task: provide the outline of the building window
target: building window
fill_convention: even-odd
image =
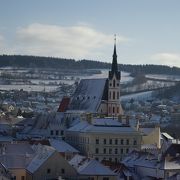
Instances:
[[[117,86],[119,86],[119,83],[117,83]]]
[[[111,99],[111,90],[109,93],[109,99]]]
[[[96,139],[96,144],[99,144],[99,139]]]
[[[63,136],[64,135],[64,131],[62,129],[61,131],[61,135]]]
[[[119,107],[117,107],[117,113],[119,113]]]
[[[96,149],[96,154],[100,153],[99,152],[99,149],[97,147]]]
[[[115,143],[117,146],[118,142],[118,139],[115,139]]]
[[[113,101],[115,98],[115,91],[113,91]]]
[[[56,131],[56,135],[59,135],[59,131],[57,129]]]
[[[52,131],[51,129],[50,134],[53,135],[53,130]]]
[[[106,148],[104,148],[103,151],[104,154],[106,154]]]
[[[122,138],[121,140],[121,145],[125,144],[124,143],[124,140]]]
[[[117,99],[119,99],[119,92],[117,92]]]
[[[115,152],[115,154],[118,154],[118,149],[116,147]]]
[[[107,177],[103,177],[103,180],[109,180],[109,178]]]
[[[109,107],[109,113],[111,113],[111,107]]]
[[[137,145],[137,141],[135,139],[133,144],[136,145]]]
[[[115,113],[115,107],[113,107],[113,113]]]
[[[121,154],[123,154],[123,149],[121,149]]]
[[[104,139],[104,144],[106,144],[106,139]]]
[[[25,176],[21,176],[21,180],[25,180]]]
[[[129,149],[127,147],[126,152],[127,153],[129,153]]]
[[[47,174],[50,174],[51,173],[51,169],[47,169]]]
[[[65,169],[62,168],[61,171],[62,174],[65,174]]]
[[[112,154],[112,149],[109,149],[109,154]]]
[[[113,80],[113,87],[115,87],[115,80]]]
[[[112,86],[111,82],[110,85],[111,86]]]
[[[118,159],[116,157],[115,160],[116,164],[118,161]]]
[[[112,139],[109,139],[109,144],[112,144]]]
[[[109,161],[112,161],[112,158],[109,158]]]
[[[128,146],[129,144],[129,140],[127,138],[126,143]]]

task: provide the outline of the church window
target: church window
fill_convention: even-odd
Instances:
[[[113,113],[115,113],[115,107],[113,107]]]
[[[117,113],[119,113],[119,107],[117,107]]]
[[[119,92],[117,92],[117,99],[119,99]]]
[[[113,87],[115,87],[115,80],[113,80]]]
[[[111,107],[109,107],[109,113],[111,113]]]
[[[113,91],[113,99],[115,99],[115,91]]]

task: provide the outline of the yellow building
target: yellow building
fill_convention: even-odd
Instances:
[[[95,119],[88,123],[87,121],[83,121],[68,129],[66,133],[66,137],[68,142],[82,153],[88,156],[89,157],[91,157],[95,158],[100,161],[105,160],[116,162],[118,162],[132,150],[135,149],[140,149],[141,145],[141,133],[136,130],[136,129],[131,127],[127,125],[124,125],[117,121],[117,119],[107,118],[103,118],[101,119]]]

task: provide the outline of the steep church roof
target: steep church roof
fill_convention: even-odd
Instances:
[[[72,100],[69,107],[69,110],[83,110],[89,112],[97,112],[99,106],[101,102],[101,100],[106,100],[107,96],[107,79],[82,79],[75,92]]]

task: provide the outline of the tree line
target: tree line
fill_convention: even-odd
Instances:
[[[75,59],[58,58],[52,57],[31,56],[19,55],[0,55],[0,67],[5,67],[9,66],[12,67],[33,68],[46,68],[67,69],[107,69],[111,67],[111,63],[102,62],[98,61],[90,60],[84,60],[86,59],[76,61]],[[150,74],[163,74],[176,75],[180,75],[180,68],[176,67],[171,67],[163,65],[152,65],[148,64],[144,65],[137,65],[123,64],[119,64],[119,69],[122,71],[126,71],[132,73],[132,75],[139,73]]]

